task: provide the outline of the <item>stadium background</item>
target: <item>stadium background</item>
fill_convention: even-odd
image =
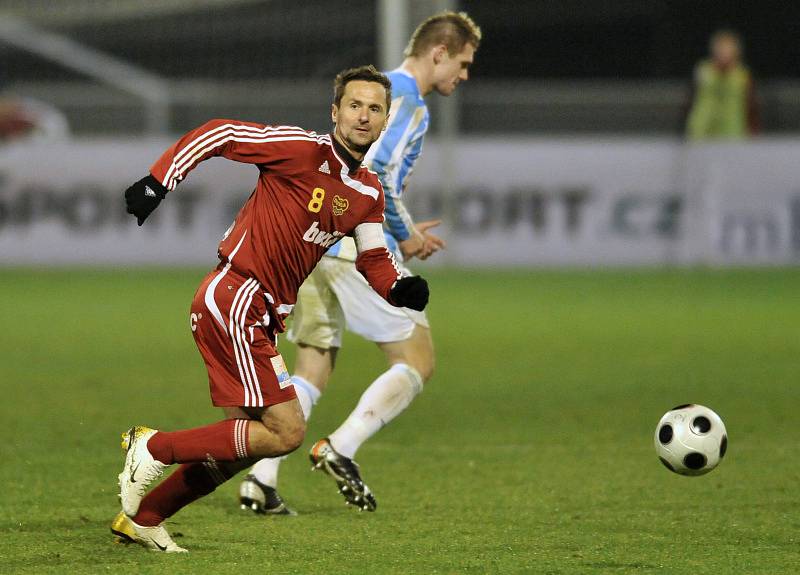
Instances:
[[[0,559],[8,572],[132,572],[193,572],[256,564],[274,572],[793,573],[798,563],[796,497],[798,337],[797,264],[800,250],[800,83],[798,79],[800,7],[786,2],[739,3],[627,0],[606,3],[402,0],[231,0],[91,1],[0,0],[0,101],[25,107],[41,123],[31,136],[0,142],[0,382],[7,395],[2,407]],[[442,216],[449,251],[417,268],[432,280],[431,314],[438,351],[437,375],[410,411],[366,445],[358,458],[381,506],[374,516],[348,514],[322,479],[308,475],[302,453],[287,462],[281,485],[302,516],[283,523],[237,515],[233,483],[174,520],[192,556],[168,562],[110,544],[106,525],[116,510],[114,436],[134,422],[178,429],[214,418],[205,395],[204,374],[186,329],[186,309],[196,284],[213,261],[216,242],[252,185],[253,169],[214,160],[201,167],[141,230],[124,213],[120,191],[140,176],[173,137],[215,116],[329,130],[330,78],[343,67],[368,62],[394,68],[416,22],[442,8],[465,9],[485,33],[470,79],[452,98],[429,97],[433,128],[408,192],[410,209],[419,218]],[[763,129],[757,138],[739,142],[686,143],[682,137],[693,65],[707,53],[708,35],[725,26],[740,31],[756,84]],[[732,435],[729,459],[710,476],[691,481],[669,475],[652,455],[651,430],[663,411],[691,400],[720,411]],[[330,389],[311,422],[309,441],[335,426],[382,364],[374,349],[350,337]]]

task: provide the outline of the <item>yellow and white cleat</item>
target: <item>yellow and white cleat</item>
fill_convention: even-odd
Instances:
[[[189,553],[186,549],[181,547],[176,544],[162,525],[151,527],[140,526],[136,523],[121,510],[111,523],[111,532],[122,541],[128,543],[137,543],[150,550],[169,553]]]
[[[157,433],[157,430],[142,426],[135,426],[123,434],[122,447],[126,452],[125,464],[123,470],[119,475],[120,499],[124,513],[131,517],[135,516],[138,511],[139,505],[148,487],[162,475],[167,466],[152,457],[147,447],[148,440]]]

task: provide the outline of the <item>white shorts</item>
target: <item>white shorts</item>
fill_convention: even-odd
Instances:
[[[341,347],[342,335],[345,328],[370,341],[380,343],[403,341],[410,337],[416,325],[428,328],[429,324],[424,312],[392,306],[373,290],[352,262],[341,258],[324,256],[299,289],[297,301],[292,314],[291,325],[287,335],[289,341],[325,349]],[[401,267],[404,273],[408,271]]]

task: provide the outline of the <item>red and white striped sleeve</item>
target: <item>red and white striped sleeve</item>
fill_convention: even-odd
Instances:
[[[391,304],[395,305],[390,296],[390,292],[396,281],[402,277],[401,272],[392,253],[386,245],[382,224],[374,222],[365,222],[355,228],[354,233],[358,254],[356,261],[356,267],[375,291]]]
[[[169,191],[174,190],[178,183],[195,167],[201,162],[211,157],[220,156],[239,162],[254,164],[270,164],[286,158],[287,146],[276,145],[282,142],[294,142],[299,141],[318,142],[318,137],[313,133],[294,126],[270,126],[249,122],[244,122],[225,119],[215,119],[185,134],[158,159],[151,167],[150,172]]]
[[[353,234],[358,253],[356,261],[356,267],[375,291],[391,304],[395,305],[390,296],[390,292],[396,281],[401,278],[402,274],[398,266],[393,253],[388,249],[384,234],[383,227],[385,200],[382,187],[376,176],[375,182],[380,192],[369,214],[365,217],[364,221],[355,228]]]

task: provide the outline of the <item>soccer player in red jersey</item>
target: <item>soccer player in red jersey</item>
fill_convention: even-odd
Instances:
[[[377,176],[361,165],[364,155],[386,126],[391,97],[390,80],[370,65],[341,72],[334,81],[333,133],[325,136],[291,126],[272,126],[216,119],[183,136],[156,161],[149,174],[125,191],[128,212],[137,217],[139,225],[200,161],[216,156],[256,165],[260,170],[257,186],[218,246],[220,263],[202,282],[192,302],[190,319],[193,336],[207,367],[212,403],[223,409],[225,420],[194,429],[166,432],[137,425],[123,435],[123,448],[127,450],[124,469],[119,476],[122,510],[111,525],[114,534],[154,550],[182,553],[161,523],[191,502],[207,494],[258,459],[283,455],[296,449],[304,439],[305,421],[288,372],[276,346],[276,334],[284,330],[284,319],[292,309],[300,285],[329,247],[344,236],[353,235],[358,249],[357,267],[373,288],[392,305],[423,310],[428,300],[428,284],[418,276],[403,277],[386,245],[382,227],[385,198]],[[148,487],[173,463],[182,464],[175,472],[145,496]]]

